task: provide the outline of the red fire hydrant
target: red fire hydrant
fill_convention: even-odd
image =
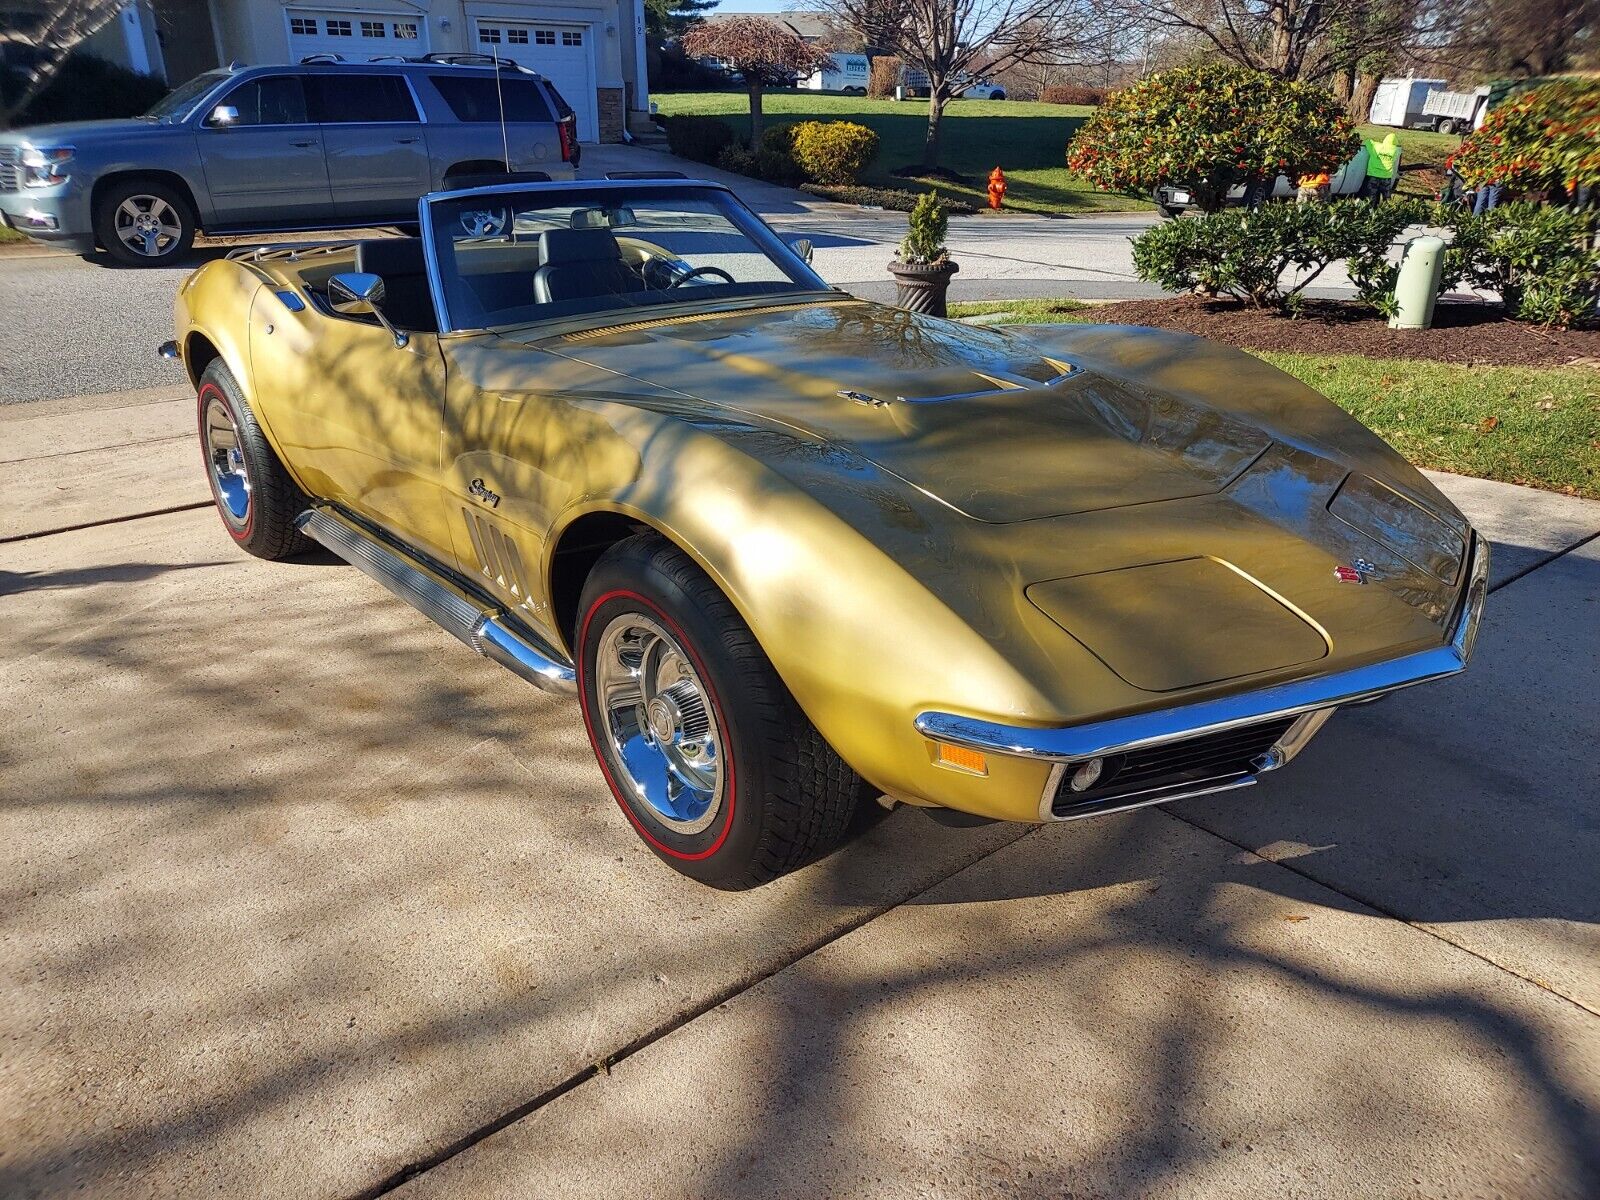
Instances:
[[[990,209],[997,210],[1001,208],[1007,188],[1006,178],[1001,167],[997,165],[989,175],[987,188]]]

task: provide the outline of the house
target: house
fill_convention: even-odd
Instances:
[[[815,11],[793,10],[778,12],[759,12],[737,11],[720,8],[705,15],[703,19],[711,24],[737,17],[754,17],[774,21],[786,27],[808,44],[823,42],[838,44],[842,31],[836,26],[829,14]]]
[[[649,128],[643,0],[337,0],[329,5],[311,0],[131,0],[112,23],[88,41],[84,51],[175,83],[234,60],[251,64],[295,62],[311,54],[335,54],[354,62],[385,55],[416,56],[432,52],[484,52],[517,62],[547,76],[576,111],[580,141],[621,141],[626,126]],[[0,0],[0,23],[16,23],[19,9],[39,9],[57,0]]]

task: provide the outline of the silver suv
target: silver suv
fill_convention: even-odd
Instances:
[[[550,82],[520,66],[478,55],[431,55],[421,59],[354,64],[317,56],[295,65],[232,68],[205,73],[173,91],[141,118],[40,126],[0,135],[0,219],[18,231],[87,255],[100,248],[125,264],[167,264],[187,253],[197,230],[211,235],[415,224],[419,197],[474,175],[533,172],[572,179],[580,155],[573,113]]]

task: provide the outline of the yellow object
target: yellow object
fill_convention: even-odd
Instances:
[[[379,325],[331,313],[316,297],[355,257],[350,247],[206,262],[181,286],[174,306],[178,346],[192,380],[217,356],[227,364],[288,472],[315,501],[377,528],[570,657],[582,573],[600,547],[645,527],[683,548],[729,598],[810,720],[852,768],[890,797],[1014,821],[1048,817],[1059,763],[993,746],[986,750],[918,731],[930,711],[1030,733],[1147,718],[1181,730],[1190,709],[1442,650],[1462,621],[1472,530],[1436,488],[1357,421],[1307,387],[1248,354],[1181,334],[1118,326],[981,328],[920,316],[828,291],[763,292],[758,299],[702,298],[638,309],[563,317],[490,332],[412,333],[403,346]],[[618,237],[628,262],[663,252],[641,238]]]
[[[1391,180],[1396,175],[1402,150],[1395,135],[1392,131],[1381,140],[1365,139],[1365,144],[1367,151],[1367,177]]]

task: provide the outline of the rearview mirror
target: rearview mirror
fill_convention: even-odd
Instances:
[[[408,344],[409,335],[395,328],[381,310],[385,297],[385,285],[381,276],[364,272],[347,272],[334,275],[329,279],[327,288],[330,307],[338,314],[350,316],[372,315],[393,338],[396,346],[403,347]]]
[[[802,259],[806,264],[811,265],[813,257],[813,241],[809,238],[794,238],[789,244],[794,253]]]
[[[207,124],[216,127],[224,127],[236,124],[239,120],[239,111],[237,107],[225,104],[216,106],[211,112],[207,120]]]

